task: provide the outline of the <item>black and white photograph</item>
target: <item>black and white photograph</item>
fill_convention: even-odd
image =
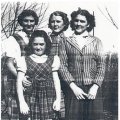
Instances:
[[[38,0],[29,1],[31,0],[12,1],[2,0],[1,3],[1,72],[1,97],[1,120],[119,120],[118,101],[119,92],[118,71],[118,61],[119,52],[118,54],[119,38],[119,0],[105,0],[107,1],[100,0],[96,1],[92,0],[51,0],[46,1]]]

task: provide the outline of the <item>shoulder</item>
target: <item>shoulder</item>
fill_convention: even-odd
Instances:
[[[29,39],[26,33],[22,31],[17,32],[19,33],[14,33],[20,38],[18,39],[22,39],[27,45],[29,41]]]
[[[94,36],[93,36],[89,34],[88,37],[92,39],[97,41],[101,41],[98,37]]]
[[[18,43],[14,37],[15,36],[11,36],[5,40],[4,39],[4,44],[7,46],[5,47],[9,46],[14,47],[18,46]]]
[[[90,39],[97,44],[102,44],[102,42],[99,38],[95,36],[90,35],[88,36],[89,38]]]

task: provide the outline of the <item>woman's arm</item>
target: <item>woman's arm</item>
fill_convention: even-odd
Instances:
[[[60,109],[61,93],[61,87],[60,82],[57,71],[54,71],[53,74],[53,79],[55,87],[56,95],[56,100],[53,105],[53,109],[57,111],[61,110]]]
[[[20,112],[24,114],[28,114],[29,110],[29,108],[25,100],[23,93],[23,87],[22,82],[24,78],[25,74],[24,72],[19,71],[17,77],[17,91],[18,97],[20,108]]]
[[[14,58],[10,57],[8,57],[7,60],[6,64],[8,68],[8,69],[13,75],[17,77],[17,73],[16,69],[14,65],[15,63],[14,62]]]

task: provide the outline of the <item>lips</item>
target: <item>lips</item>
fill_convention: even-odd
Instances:
[[[76,26],[75,29],[82,29],[84,27],[80,26]]]
[[[54,28],[54,29],[58,29],[60,27],[57,26],[55,27]]]
[[[42,51],[43,50],[37,49],[35,50],[38,52]]]

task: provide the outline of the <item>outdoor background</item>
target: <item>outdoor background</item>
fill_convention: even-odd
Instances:
[[[86,9],[91,12],[89,13],[94,14],[94,15],[96,19],[96,25],[95,29],[90,33],[100,38],[103,43],[105,55],[106,55],[106,72],[104,82],[102,87],[103,89],[104,105],[105,119],[108,120],[117,120],[118,112],[118,49],[119,43],[118,34],[119,26],[118,28],[119,18],[119,5],[117,1],[113,1],[111,0],[104,2],[106,1],[97,1],[99,2],[82,0],[76,1],[69,0],[61,1],[54,1],[38,2],[37,0],[33,2],[28,1],[24,2],[7,2],[2,0],[1,5],[1,41],[2,43],[7,42],[6,38],[13,34],[13,33],[18,31],[22,29],[21,28],[17,22],[17,18],[21,11],[25,9],[32,9],[36,11],[39,17],[39,23],[37,27],[36,25],[36,29],[42,29],[49,33],[51,31],[48,27],[48,22],[49,16],[52,12],[57,11],[62,11],[68,14],[69,20],[70,18],[70,14],[79,7],[82,9]],[[4,106],[4,102],[5,102],[3,93],[5,92],[5,82],[3,78],[4,73],[3,69],[5,56],[4,45],[2,45],[1,48],[1,74],[2,72],[1,81],[1,94],[2,116],[3,116],[2,120],[5,119],[6,115],[7,115],[6,106]],[[65,32],[66,37],[72,34],[73,33],[70,28]]]

